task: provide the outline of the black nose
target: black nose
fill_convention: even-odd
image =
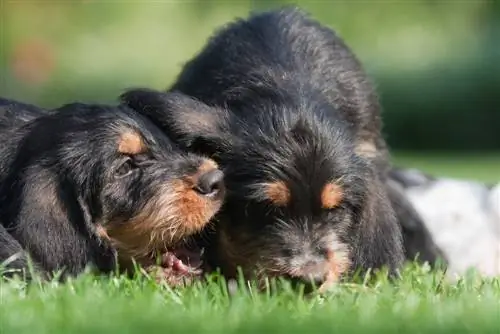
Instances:
[[[215,169],[201,175],[198,179],[197,183],[194,189],[199,193],[206,196],[214,196],[218,194],[222,191],[224,185],[223,182],[224,175],[223,172],[217,169]]]

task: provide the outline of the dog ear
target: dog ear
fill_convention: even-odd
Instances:
[[[435,242],[431,233],[425,224],[423,219],[414,207],[408,198],[402,186],[394,180],[388,179],[386,183],[389,199],[394,210],[399,224],[402,229],[406,259],[413,262],[416,258],[420,262],[428,262],[432,267],[440,260],[445,264],[447,260],[443,252]]]
[[[387,269],[391,277],[396,276],[404,263],[404,253],[402,232],[401,227],[398,222],[393,208],[387,194],[386,189],[376,176],[368,185],[368,191],[361,209],[361,225],[357,230],[358,232],[354,241],[353,268],[359,268],[363,271],[370,270]]]
[[[62,271],[63,276],[79,274],[89,265],[93,265],[102,270],[113,270],[115,265],[115,253],[100,241],[97,235],[95,224],[89,220],[88,209],[78,197],[70,184],[59,180],[44,168],[27,168],[23,180],[24,185],[12,188],[13,197],[19,200],[14,206],[15,212],[9,232],[39,265],[43,273],[50,276],[56,271]]]
[[[228,145],[229,137],[229,115],[227,111],[223,109],[210,106],[200,101],[179,92],[161,92],[149,89],[140,88],[127,91],[119,97],[125,105],[148,118],[167,133],[167,135],[183,147],[199,153],[211,155],[216,153],[221,149]]]

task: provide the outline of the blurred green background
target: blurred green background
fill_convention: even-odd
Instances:
[[[294,1],[322,22],[336,29],[358,55],[377,85],[384,109],[385,131],[397,164],[421,169],[439,175],[489,180],[500,180],[500,107],[498,101],[500,90],[500,1],[328,1]],[[204,0],[194,1],[113,0],[99,1],[0,0],[0,95],[50,107],[73,101],[114,102],[119,93],[129,87],[146,86],[162,89],[168,87],[187,60],[196,54],[216,28],[237,17],[244,17],[251,11],[281,6],[291,1]]]

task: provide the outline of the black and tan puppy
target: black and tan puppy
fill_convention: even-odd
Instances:
[[[400,230],[387,196],[383,180],[388,165],[385,144],[381,136],[380,108],[373,88],[355,56],[335,33],[298,10],[287,8],[253,15],[248,20],[238,20],[219,31],[199,55],[188,63],[171,90],[178,94],[165,94],[145,89],[130,90],[121,97],[127,105],[153,119],[187,149],[210,155],[224,168],[228,193],[208,254],[212,265],[220,267],[226,276],[233,277],[240,265],[245,275],[284,276],[299,280],[330,284],[355,271],[386,266],[394,272],[402,263],[404,258]]]
[[[32,110],[31,117],[25,118],[24,104],[16,104],[21,115],[15,120],[16,101],[10,101],[10,113],[4,119],[6,125],[0,132],[1,147],[0,152],[0,220],[2,227],[0,231],[0,263],[21,248],[31,257],[37,269],[48,274],[61,270],[68,275],[75,275],[91,264],[104,273],[115,269],[117,264],[127,270],[134,260],[143,266],[155,266],[155,256],[160,252],[164,257],[164,273],[170,281],[195,272],[188,267],[198,259],[186,260],[185,238],[203,229],[222,204],[224,190],[223,175],[214,161],[179,150],[165,134],[147,119],[124,106],[118,107],[72,103],[46,114],[43,110]],[[9,266],[24,265],[24,258]]]

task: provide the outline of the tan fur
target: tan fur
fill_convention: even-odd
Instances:
[[[340,276],[348,271],[351,265],[350,254],[352,250],[349,245],[341,241],[338,236],[338,232],[326,235],[322,238],[321,243],[329,246],[326,257],[329,267],[329,273],[332,277],[329,278],[333,279],[338,280]]]
[[[198,169],[197,173],[190,178],[195,179],[197,179],[200,175],[204,173],[218,168],[218,167],[217,163],[213,160],[209,159],[205,159],[204,161]]]
[[[327,257],[330,270],[328,271],[325,282],[318,288],[320,293],[324,292],[334,285],[334,284],[339,282],[343,274],[348,271],[351,264],[349,257],[347,252],[337,251],[339,252],[329,251]]]
[[[344,274],[350,269],[351,263],[349,253],[350,255],[350,249],[348,245],[339,240],[336,234],[328,234],[319,242],[322,244],[329,245],[324,262],[320,262],[310,268],[302,267],[290,268],[289,273],[293,276],[307,277],[308,272],[322,273],[325,275],[325,279],[323,283],[319,288],[319,292],[324,292],[336,283],[340,281]]]
[[[327,209],[332,209],[338,206],[342,200],[343,198],[343,192],[341,187],[335,183],[329,183],[324,186],[324,187],[321,194],[321,202],[322,208]]]
[[[237,239],[232,239],[224,230],[220,228],[218,238],[218,260],[225,276],[229,278],[236,278],[238,265],[243,271],[243,275],[248,279],[253,278],[262,284],[267,278],[274,277],[280,277],[284,274],[300,277],[307,277],[308,273],[317,272],[325,274],[326,278],[320,289],[327,289],[334,284],[340,281],[342,277],[349,269],[351,264],[348,245],[339,241],[336,235],[326,235],[321,242],[331,246],[331,250],[329,250],[324,262],[319,262],[312,266],[301,266],[295,267],[290,265],[287,259],[284,261],[274,255],[275,251],[271,248],[267,249],[264,254],[258,244],[253,243],[250,236],[239,233]]]
[[[118,144],[118,152],[123,154],[134,155],[144,153],[147,149],[142,137],[139,133],[129,130],[123,133],[122,133],[119,139]]]
[[[366,158],[371,159],[377,157],[378,153],[376,146],[373,142],[368,141],[364,140],[360,140],[357,144],[355,148],[355,152],[359,155]]]
[[[96,227],[96,232],[97,236],[101,238],[106,240],[110,240],[109,234],[108,236],[106,229],[100,224],[97,224]]]
[[[282,181],[278,181],[270,183],[265,183],[264,185],[265,189],[265,193],[267,197],[274,205],[279,206],[284,206],[288,205],[291,196],[290,191],[286,184]]]
[[[126,222],[110,222],[106,230],[107,234],[121,255],[125,257],[132,257],[139,261],[149,258],[157,251],[167,249],[205,227],[213,216],[220,209],[221,201],[215,201],[198,194],[193,188],[196,176],[192,176],[177,180],[158,189],[157,193],[138,215]],[[196,175],[202,174],[201,169],[211,170],[206,166],[215,164],[208,161],[200,167]]]

